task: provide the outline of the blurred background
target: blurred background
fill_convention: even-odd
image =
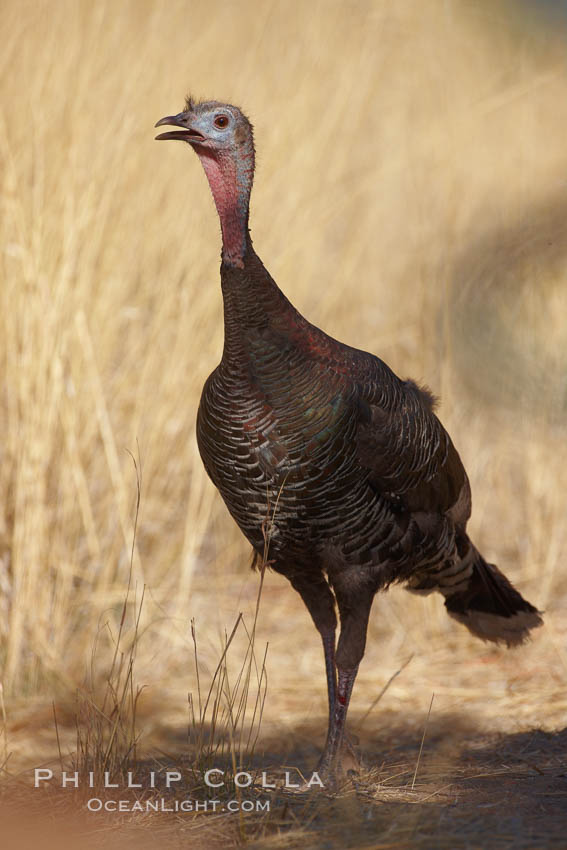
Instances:
[[[236,103],[252,118],[258,154],[250,224],[256,250],[284,292],[308,319],[343,341],[379,354],[400,376],[424,381],[441,399],[440,414],[466,464],[473,488],[472,536],[487,558],[500,566],[528,599],[546,611],[546,624],[529,646],[511,653],[481,644],[446,616],[441,597],[415,598],[396,587],[375,601],[367,651],[353,699],[353,718],[364,714],[391,675],[413,655],[365,726],[382,730],[388,711],[422,719],[434,690],[437,715],[464,712],[495,728],[559,727],[565,718],[566,625],[567,359],[567,80],[565,66],[567,20],[562,3],[447,0],[424,4],[416,0],[225,0],[118,0],[4,0],[0,10],[2,32],[0,142],[2,193],[0,284],[0,673],[6,708],[4,728],[14,765],[39,758],[42,733],[52,747],[51,699],[65,703],[81,684],[98,640],[101,677],[122,616],[136,516],[136,464],[141,475],[141,497],[133,557],[132,588],[122,639],[127,643],[145,586],[136,651],[136,681],[146,686],[139,706],[146,733],[186,721],[186,694],[195,687],[190,622],[194,617],[204,668],[215,668],[223,638],[241,611],[249,623],[256,603],[258,575],[249,571],[250,551],[203,471],[195,443],[195,418],[202,385],[220,358],[223,332],[219,278],[220,230],[206,178],[187,146],[155,144],[154,122],[182,108],[186,93]],[[321,745],[326,722],[326,691],[319,639],[299,598],[282,577],[266,574],[257,629],[259,643],[269,642],[266,723],[279,735],[300,735],[302,717],[319,717]]]

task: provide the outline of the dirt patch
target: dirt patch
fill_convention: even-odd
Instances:
[[[162,778],[167,769],[191,772],[191,758],[179,748],[183,730],[174,728],[162,738],[162,749],[136,767],[146,777],[142,791],[75,791],[54,786],[34,789],[22,781],[5,785],[0,811],[7,850],[29,846],[55,847],[74,846],[79,838],[83,847],[211,847],[251,846],[255,848],[304,847],[353,848],[510,848],[564,847],[567,827],[567,729],[555,733],[536,730],[513,734],[483,734],[456,714],[431,719],[416,773],[420,742],[418,718],[411,716],[401,720],[385,714],[381,733],[362,736],[357,749],[363,753],[364,768],[336,795],[315,787],[309,792],[261,787],[260,770],[266,770],[268,783],[288,770],[295,781],[298,770],[307,775],[315,763],[324,717],[300,726],[289,739],[264,737],[263,748],[245,769],[255,776],[255,782],[240,794],[239,799],[269,801],[269,812],[226,812],[230,789],[218,792],[224,809],[213,812],[174,812],[175,802],[189,796],[206,798],[203,789],[164,789],[158,778],[156,791],[148,788],[147,777],[153,768]],[[88,812],[87,800],[94,793],[105,799],[163,799],[168,810],[145,814]]]

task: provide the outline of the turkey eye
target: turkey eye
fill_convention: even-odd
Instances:
[[[215,117],[214,121],[214,125],[218,128],[224,129],[228,124],[228,120],[227,116],[223,115],[219,115]]]

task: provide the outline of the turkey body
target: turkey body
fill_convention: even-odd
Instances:
[[[459,561],[455,536],[463,533],[470,511],[470,488],[462,462],[434,412],[431,395],[412,382],[400,380],[379,358],[336,341],[304,319],[283,296],[250,247],[244,269],[221,268],[225,305],[226,341],[222,360],[205,384],[198,413],[197,430],[199,449],[207,471],[232,515],[258,554],[263,556],[267,542],[271,567],[298,582],[316,573],[333,581],[337,572],[353,569],[373,593],[391,582],[417,578],[417,584],[427,580],[428,572]]]
[[[433,396],[410,380],[401,380],[376,356],[340,343],[309,323],[284,296],[255,253],[248,230],[249,203],[254,171],[253,126],[237,107],[213,101],[197,103],[189,99],[183,112],[158,121],[178,129],[159,134],[158,139],[180,139],[194,148],[206,173],[219,216],[223,241],[221,276],[224,310],[224,347],[221,362],[205,383],[197,418],[198,445],[206,470],[260,560],[288,578],[303,600],[323,641],[329,704],[328,736],[320,765],[323,776],[333,781],[340,769],[346,715],[358,667],[364,653],[370,608],[376,592],[393,582],[404,582],[408,589],[421,593],[441,592],[449,614],[482,639],[513,646],[522,643],[542,621],[536,608],[523,598],[496,566],[487,563],[467,536],[466,526],[471,510],[470,487],[461,459],[435,413]],[[341,635],[335,647],[338,608]]]

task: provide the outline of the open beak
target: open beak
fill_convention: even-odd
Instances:
[[[159,120],[155,125],[155,127],[166,125],[181,127],[181,130],[170,131],[162,133],[156,136],[156,140],[162,140],[179,139],[190,143],[195,142],[201,142],[205,141],[205,136],[195,129],[190,127],[188,123],[189,118],[188,114],[183,112],[173,116],[167,116]]]

